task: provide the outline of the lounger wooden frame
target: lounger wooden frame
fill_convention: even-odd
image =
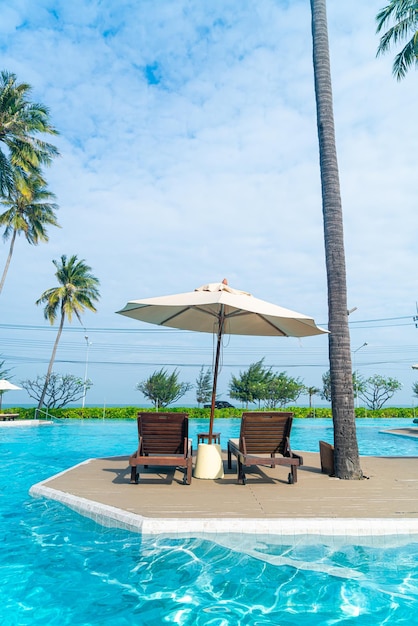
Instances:
[[[192,446],[188,436],[188,416],[184,413],[155,413],[139,412],[137,418],[139,446],[135,453],[130,456],[129,461],[131,468],[131,483],[139,483],[139,466],[164,466],[185,468],[183,483],[190,485],[192,476]]]
[[[297,467],[303,464],[302,457],[292,452],[290,445],[290,435],[293,417],[293,412],[247,412],[242,415],[239,439],[229,439],[227,448],[228,460],[228,469],[232,468],[232,455],[237,457],[238,484],[246,484],[246,479],[244,467],[257,465],[274,467],[278,465],[290,466],[290,472],[288,476],[288,482],[292,484],[297,482]]]

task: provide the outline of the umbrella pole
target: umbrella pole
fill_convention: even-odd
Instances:
[[[216,355],[215,360],[213,383],[211,405],[210,416],[209,431],[208,440],[208,444],[212,443],[213,430],[214,414],[216,397],[217,383],[219,364],[224,322],[224,308],[222,305],[219,321],[219,327],[217,339]]]

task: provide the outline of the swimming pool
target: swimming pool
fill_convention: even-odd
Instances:
[[[261,537],[245,543],[233,536],[217,537],[216,543],[202,538],[143,537],[126,531],[102,527],[53,501],[31,498],[27,493],[33,484],[92,456],[129,453],[136,442],[135,423],[96,420],[37,427],[0,429],[1,470],[0,475],[1,554],[2,574],[0,582],[1,624],[7,626],[43,625],[102,626],[136,624],[143,626],[165,624],[230,626],[271,624],[285,626],[296,624],[411,624],[418,623],[418,544],[414,537],[404,546],[394,537],[368,545],[364,541],[316,542],[305,537],[288,544]],[[418,441],[377,433],[385,428],[411,426],[411,420],[362,420],[357,424],[361,454],[398,455],[401,444],[405,455],[418,456]],[[330,420],[296,420],[292,434],[292,448],[317,451],[318,439],[333,440]],[[217,421],[223,441],[239,432],[239,420]],[[202,422],[191,422],[191,435],[202,429]]]

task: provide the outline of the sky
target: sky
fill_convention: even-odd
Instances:
[[[115,314],[130,300],[194,290],[198,286],[227,278],[231,286],[314,318],[319,325],[327,327],[328,312],[317,132],[313,78],[310,4],[307,0],[210,0],[71,0],[1,0],[0,44],[1,66],[32,86],[32,100],[45,104],[60,135],[53,140],[62,155],[44,172],[50,190],[57,196],[59,228],[49,229],[49,243],[32,246],[19,237],[0,302],[0,354],[15,383],[46,373],[57,329],[44,319],[42,307],[34,304],[45,290],[56,285],[52,260],[64,254],[84,258],[100,281],[98,310],[65,327],[53,371],[91,378],[93,386],[85,398],[86,405],[144,404],[145,399],[135,386],[159,369],[178,370],[180,381],[195,384],[201,366],[212,367],[214,343],[211,335],[162,329]],[[414,68],[400,84],[391,76],[392,54],[376,58],[375,17],[384,0],[327,0],[336,133],[343,209],[348,298],[350,331],[353,366],[364,378],[377,374],[398,379],[403,387],[388,404],[415,406],[412,387],[418,376],[411,366],[418,362],[417,281],[416,157],[418,76]],[[232,336],[225,339],[217,398],[227,400],[230,377],[264,357],[264,364],[319,388],[328,366],[328,337],[271,339]],[[3,403],[33,403],[24,390],[8,392]],[[0,243],[0,269],[5,264],[9,243]],[[194,389],[179,404],[196,404]],[[298,404],[308,404],[307,395]]]

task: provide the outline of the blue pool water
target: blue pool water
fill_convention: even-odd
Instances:
[[[89,457],[131,453],[136,447],[136,423],[94,420],[37,427],[1,428],[0,513],[0,626],[43,625],[106,626],[178,624],[191,626],[326,625],[418,624],[418,542],[412,538],[406,546],[391,537],[386,538],[384,547],[377,541],[368,546],[364,541],[319,543],[305,538],[293,543],[259,537],[244,544],[232,536],[219,537],[216,543],[196,538],[147,537],[121,530],[104,528],[53,501],[32,498],[27,494],[32,485]],[[380,433],[384,428],[410,426],[412,420],[363,420],[358,422],[358,435],[361,454],[418,456],[418,441]],[[292,448],[318,452],[318,439],[333,440],[330,420],[296,420],[292,433]],[[229,436],[237,436],[240,420],[217,421],[224,443]],[[191,422],[191,433],[195,442],[197,432],[206,428],[206,422]]]

